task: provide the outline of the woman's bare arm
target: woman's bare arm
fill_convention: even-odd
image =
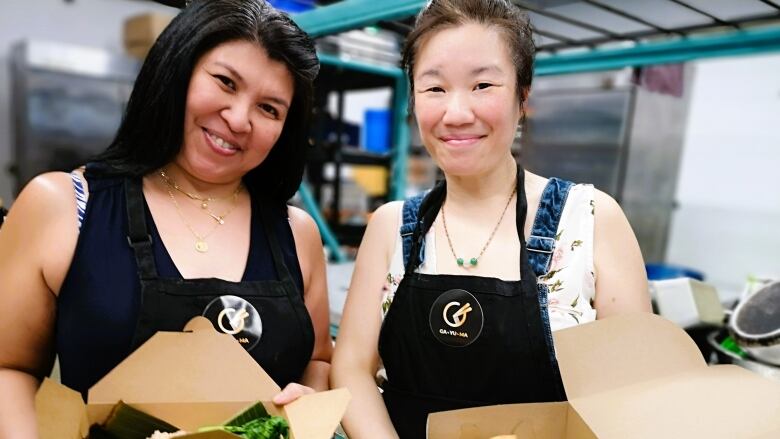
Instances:
[[[56,297],[72,257],[77,237],[77,227],[75,198],[69,176],[64,173],[43,174],[30,182],[15,202],[0,232],[0,331],[0,393],[0,437],[37,438],[34,407],[34,396],[40,379],[49,374],[53,361],[53,332],[56,308]]]
[[[394,250],[398,227],[399,211],[402,205],[399,201],[383,206],[373,214],[360,247],[338,334],[331,375],[331,384],[335,387],[347,387],[353,396],[342,424],[349,437],[353,439],[372,438],[370,439],[398,438],[374,379],[379,364],[378,339],[382,321],[381,314],[382,289]]]
[[[652,312],[646,274],[642,255],[637,240],[622,210],[615,200],[602,192],[596,190],[595,211],[594,252],[594,262],[596,273],[596,289],[595,306],[598,318],[604,318],[617,314],[631,312]]]

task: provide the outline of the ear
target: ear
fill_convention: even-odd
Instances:
[[[520,96],[521,102],[520,101],[521,109],[525,106],[527,102],[530,95],[530,87],[523,87],[520,92]]]
[[[527,108],[528,108],[528,99],[530,95],[530,87],[523,87],[520,93],[520,100],[519,104],[520,116],[518,123],[524,122]]]

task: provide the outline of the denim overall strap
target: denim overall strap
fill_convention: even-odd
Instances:
[[[412,248],[414,231],[418,223],[418,214],[421,203],[429,191],[426,191],[404,201],[402,211],[402,223],[399,232],[402,240],[403,252],[403,262],[405,268],[408,263],[409,257]],[[424,260],[424,245],[421,245],[419,259],[421,264]]]
[[[549,271],[553,253],[555,249],[557,231],[561,216],[569,191],[575,183],[556,178],[550,178],[543,192],[539,206],[527,244],[527,248],[529,252],[529,261],[537,277],[541,277]]]
[[[528,257],[529,263],[537,278],[540,278],[549,271],[553,253],[555,249],[557,231],[561,216],[569,191],[575,185],[571,182],[555,178],[550,178],[543,192],[537,213],[527,243]],[[559,379],[555,381],[560,385],[559,391],[561,395],[565,395],[555,354],[553,337],[549,319],[548,300],[549,289],[547,285],[537,280],[537,288],[540,310],[547,341],[550,360]]]

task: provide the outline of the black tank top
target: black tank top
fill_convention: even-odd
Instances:
[[[139,314],[141,298],[137,263],[127,238],[128,222],[126,210],[127,202],[122,178],[95,177],[90,164],[85,173],[90,193],[74,256],[58,297],[55,336],[63,384],[86,395],[88,389],[130,354]],[[250,249],[242,281],[279,280],[264,230],[256,196],[252,196],[252,208]],[[299,291],[303,291],[302,276],[285,206],[280,205],[274,212],[272,227],[276,232],[285,262]],[[154,258],[160,278],[182,279],[161,239],[147,205],[146,218],[152,238]]]

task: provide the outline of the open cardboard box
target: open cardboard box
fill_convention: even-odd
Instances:
[[[219,425],[260,400],[270,414],[283,417],[289,422],[291,437],[298,439],[331,439],[346,409],[350,396],[346,388],[306,395],[285,406],[277,406],[269,401],[280,391],[279,387],[232,336],[216,332],[209,320],[198,316],[188,324],[184,332],[158,332],[92,387],[88,393],[88,404],[84,404],[80,394],[51,380],[44,381],[36,396],[39,437],[43,439],[81,439],[86,437],[90,424],[104,422],[115,404],[121,400],[138,409],[189,432],[197,432],[199,427]],[[239,436],[224,432],[208,432],[188,435],[182,438],[204,439],[235,438]]]
[[[633,314],[603,320],[556,332],[554,336],[558,361],[569,402],[500,405],[436,413],[428,416],[428,439],[482,439],[500,435],[515,434],[518,439],[667,439],[686,438],[759,439],[780,438],[780,384],[738,367],[730,365],[707,366],[695,344],[682,329],[669,321],[651,314]]]

